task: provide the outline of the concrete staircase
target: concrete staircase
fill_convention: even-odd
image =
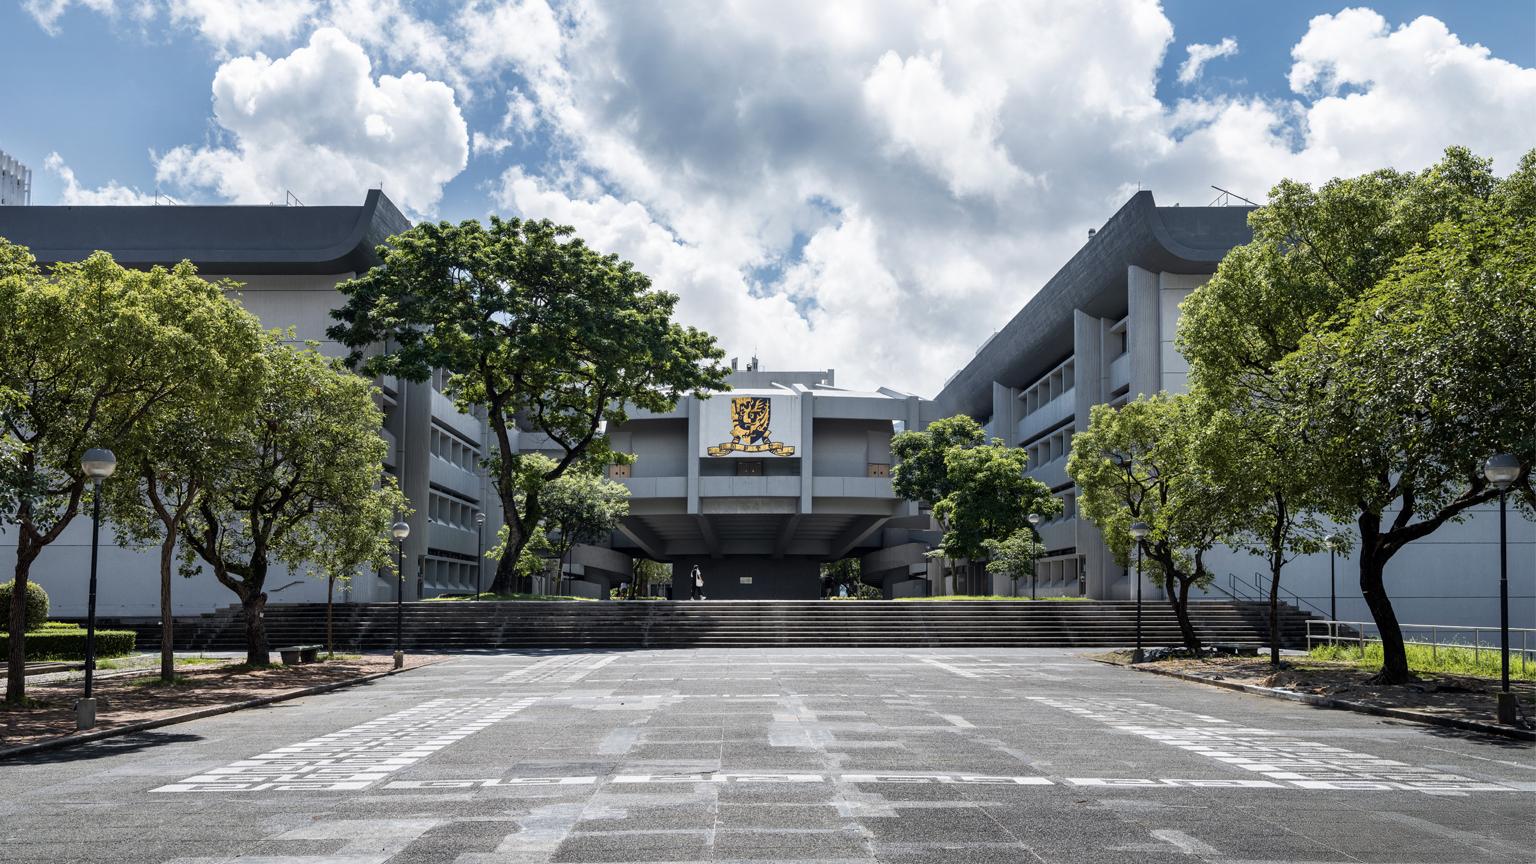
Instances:
[[[659,601],[569,602],[416,602],[403,605],[403,641],[406,649],[447,651],[528,648],[857,647],[1014,647],[1037,646],[1098,647],[1130,646],[1135,640],[1135,603],[1122,601],[1055,602],[733,601]],[[1196,630],[1209,643],[1267,646],[1267,607],[1257,602],[1204,601],[1191,604]],[[385,603],[335,606],[335,637],[338,650],[387,649],[394,644],[395,606]],[[176,620],[176,643],[183,650],[243,650],[243,630],[238,607],[231,606],[200,617]],[[269,605],[265,617],[272,646],[324,641],[324,604]],[[1143,606],[1143,643],[1149,647],[1181,644],[1176,618],[1165,602],[1150,602]],[[1304,647],[1307,615],[1282,605],[1282,645]],[[141,648],[158,646],[158,624],[141,628]]]

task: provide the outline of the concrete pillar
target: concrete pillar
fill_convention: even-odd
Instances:
[[[402,490],[414,511],[407,520],[412,530],[405,543],[404,577],[404,600],[420,599],[418,576],[422,572],[429,542],[430,483],[429,476],[431,409],[432,391],[430,382],[406,382],[403,387],[402,404],[403,436],[399,439],[402,470]],[[391,589],[390,600],[394,593]]]
[[[1127,337],[1130,368],[1130,397],[1134,399],[1141,395],[1154,395],[1162,389],[1161,368],[1161,296],[1158,275],[1135,266],[1129,266],[1127,276],[1128,302]]]
[[[699,400],[691,395],[685,398],[687,406],[688,446],[686,455],[687,475],[686,495],[687,494],[686,512],[692,514],[700,513],[699,476],[700,464],[700,437],[701,433],[700,404]]]
[[[992,387],[992,424],[994,437],[1000,438],[1010,447],[1018,445],[1018,423],[1021,418],[1019,408],[1018,390],[994,381]]]
[[[1076,375],[1074,394],[1074,430],[1086,430],[1092,407],[1109,401],[1109,358],[1105,357],[1105,338],[1111,323],[1080,310],[1074,310],[1074,352]],[[1083,556],[1088,579],[1087,592],[1090,597],[1102,599],[1106,597],[1108,571],[1115,566],[1099,529],[1089,520],[1079,517],[1075,522],[1075,541],[1078,552]]]
[[[799,395],[801,416],[801,441],[798,453],[800,458],[800,489],[799,512],[803,514],[811,513],[813,509],[814,487],[813,453],[814,441],[814,410],[815,404],[813,392],[806,390]]]

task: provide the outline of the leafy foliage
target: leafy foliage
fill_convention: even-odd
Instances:
[[[24,625],[23,632],[30,632],[42,626],[48,621],[49,601],[47,593],[40,584],[28,581],[25,591],[26,596]],[[14,589],[13,582],[0,583],[0,631],[10,631],[10,611]]]
[[[187,522],[185,537],[188,547],[210,566],[216,579],[240,598],[246,620],[248,663],[263,664],[270,658],[261,616],[266,600],[264,586],[270,565],[277,561],[297,570],[313,566],[333,572],[366,565],[385,569],[392,563],[386,527],[405,506],[392,478],[380,482],[387,443],[378,435],[382,417],[375,403],[375,387],[315,352],[274,342],[264,352],[265,372],[253,418],[237,430]]]
[[[222,289],[199,278],[189,263],[144,271],[121,267],[106,253],[97,252],[83,261],[58,264],[45,274],[25,249],[0,240],[0,368],[0,519],[16,527],[15,592],[24,592],[31,566],[43,549],[56,540],[79,513],[87,485],[78,463],[84,450],[94,446],[125,450],[133,430],[183,393],[215,386],[222,369],[201,351],[230,318]],[[24,698],[23,638],[12,644],[6,698],[12,702]]]
[[[542,520],[542,489],[521,482],[529,470],[512,437],[520,428],[544,436],[557,457],[541,478],[550,482],[581,463],[597,466],[626,457],[610,452],[604,429],[625,421],[631,408],[669,411],[683,395],[724,387],[723,353],[707,333],[671,322],[677,296],[652,289],[649,278],[615,256],[600,254],[572,236],[572,229],[545,221],[492,218],[488,226],[476,221],[417,225],[379,249],[385,263],[339,288],[348,298],[329,334],[353,350],[348,362],[370,374],[393,374],[424,381],[435,367],[451,373],[446,386],[461,409],[484,408],[497,440],[499,454],[488,460],[508,523],[509,554],[501,556],[493,591],[509,592],[516,563]],[[367,354],[382,342],[384,353]]]
[[[979,560],[987,554],[987,542],[1006,538],[1029,528],[1027,518],[1032,512],[1048,518],[1060,513],[1063,505],[1042,482],[1024,475],[1029,457],[1024,450],[1005,446],[999,439],[985,446],[952,448],[944,455],[945,483],[951,490],[932,505],[934,514],[946,528],[940,547],[946,557]]]
[[[1384,640],[1381,682],[1402,683],[1410,678],[1401,632],[1383,581],[1384,566],[1396,553],[1496,495],[1479,471],[1482,461],[1496,452],[1512,452],[1527,468],[1519,483],[1521,506],[1531,512],[1530,466],[1536,459],[1536,328],[1536,262],[1536,150],[1507,179],[1494,178],[1488,161],[1452,147],[1439,163],[1417,174],[1389,170],[1331,182],[1318,189],[1287,181],[1250,217],[1255,240],[1229,253],[1214,278],[1187,298],[1177,344],[1191,363],[1191,380],[1225,408],[1266,415],[1269,442],[1290,446],[1281,461],[1306,480],[1307,505],[1359,528],[1360,587]]]
[[[1229,506],[1228,493],[1198,457],[1197,442],[1205,421],[1198,400],[1188,394],[1160,395],[1140,398],[1118,409],[1105,404],[1092,407],[1089,426],[1075,435],[1067,469],[1081,490],[1079,511],[1101,529],[1108,547],[1122,566],[1130,566],[1137,546],[1129,527],[1139,520],[1151,529],[1142,543],[1146,576],[1162,588],[1178,619],[1186,647],[1198,655],[1202,646],[1187,612],[1189,590],[1209,585],[1214,575],[1205,565],[1205,555],[1222,539],[1234,533],[1236,512]]]
[[[1007,576],[1012,583],[1014,597],[1018,595],[1018,579],[1034,574],[1037,560],[1044,551],[1044,546],[1036,537],[1033,528],[1024,528],[1016,531],[1001,540],[986,540],[985,545],[989,558],[986,568],[988,572]]]

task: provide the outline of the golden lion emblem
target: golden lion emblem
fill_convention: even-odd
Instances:
[[[771,398],[756,396],[732,397],[731,404],[731,441],[706,448],[709,456],[723,456],[733,452],[754,453],[769,453],[780,456],[792,456],[796,449],[792,446],[770,440]]]

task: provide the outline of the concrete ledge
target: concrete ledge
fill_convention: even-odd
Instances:
[[[1216,679],[1194,674],[1139,665],[1130,665],[1089,657],[1092,661],[1145,673],[1154,674],[1313,706],[1393,718],[1430,725],[1452,728],[1527,741],[1536,741],[1536,732],[1490,723],[1436,715],[1409,709],[1385,707],[1280,689]]]
[[[72,734],[11,748],[0,750],[0,760],[18,756],[61,748],[154,729],[166,726],[323,693],[432,665],[442,661],[433,660],[417,666],[399,669],[392,669],[340,681],[335,681],[274,695],[223,705],[214,705],[175,715],[79,734]]]

